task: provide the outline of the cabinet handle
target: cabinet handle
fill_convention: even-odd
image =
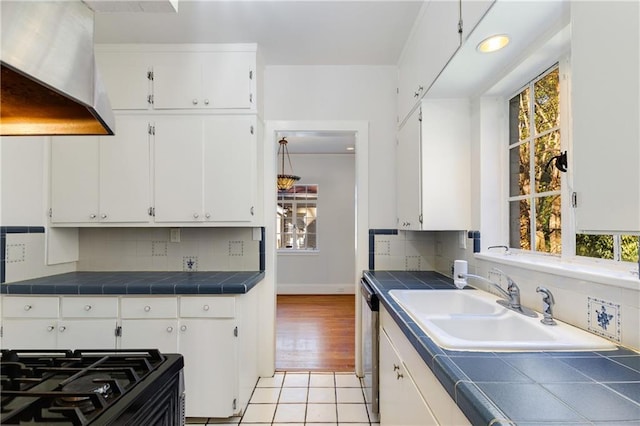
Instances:
[[[106,214],[102,214],[101,217],[102,219],[106,219],[107,217],[107,215]]]
[[[403,374],[399,372],[397,372],[397,380],[401,380],[399,379],[403,378]]]
[[[204,102],[205,105],[209,105],[209,100],[207,99],[205,99]]]
[[[198,100],[197,99],[193,99],[192,101],[193,105],[197,105],[198,104]]]
[[[205,215],[205,216],[208,220],[211,216],[211,214],[207,212]]]
[[[254,216],[254,207],[252,206],[250,210],[251,217],[252,216]]]
[[[414,92],[414,97],[417,98],[418,98],[420,94],[418,93],[420,92]]]
[[[181,331],[186,331],[187,328],[186,325],[183,325],[180,327]]]
[[[64,332],[66,330],[66,326],[60,326],[59,329],[60,332]]]
[[[194,213],[193,216],[196,220],[199,216],[199,214],[198,213]]]
[[[210,308],[209,305],[204,305],[203,308],[204,311],[209,311]]]
[[[399,370],[400,366],[399,368],[399,365],[393,364],[393,371],[395,371]]]
[[[25,305],[24,308],[25,311],[28,311],[32,309],[32,305]]]
[[[90,219],[95,219],[96,218],[96,214],[90,214]]]
[[[167,326],[167,332],[170,333],[173,331],[173,327],[169,326],[168,328]]]
[[[144,311],[147,312],[149,312],[151,309],[151,307],[147,305],[147,306],[144,307]]]
[[[55,327],[50,325],[50,326],[47,327],[47,331],[50,332],[54,330],[55,328]]]
[[[93,308],[92,307],[91,305],[85,305],[84,309],[86,310],[84,311],[89,311]]]

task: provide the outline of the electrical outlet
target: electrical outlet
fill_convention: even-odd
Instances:
[[[174,228],[170,230],[170,241],[174,243],[180,242],[180,228]]]

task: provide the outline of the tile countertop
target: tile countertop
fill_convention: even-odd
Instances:
[[[365,271],[364,276],[372,285],[385,309],[389,312],[410,342],[473,425],[517,424],[522,425],[640,425],[640,353],[620,347],[614,351],[590,352],[474,352],[452,351],[440,348],[422,331],[388,294],[390,289],[454,289],[452,280],[444,275],[429,271]]]
[[[0,290],[1,294],[18,295],[116,295],[144,294],[171,295],[198,294],[202,295],[223,294],[243,294],[248,292],[259,282],[264,278],[264,272],[254,271],[228,272],[73,272],[17,282],[0,284]]]

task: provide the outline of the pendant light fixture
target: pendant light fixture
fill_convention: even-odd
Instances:
[[[293,185],[301,178],[299,176],[293,175],[293,170],[287,146],[288,141],[283,137],[279,142],[278,154],[279,158],[281,155],[281,173],[277,175],[277,187],[280,191],[292,189]],[[289,165],[292,174],[285,174],[285,155],[286,155]]]

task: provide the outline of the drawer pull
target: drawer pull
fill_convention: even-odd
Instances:
[[[144,307],[144,311],[147,312],[149,312],[151,309],[152,308],[148,305]]]
[[[28,311],[32,309],[32,305],[25,305],[24,308],[25,311]]]
[[[204,311],[209,311],[210,308],[209,305],[204,305],[203,308]]]
[[[168,333],[172,333],[173,331],[173,327],[169,326],[168,328],[167,326],[167,331]]]
[[[93,308],[92,307],[91,305],[85,305],[84,309],[86,310],[84,311],[89,311]]]
[[[60,326],[59,329],[60,332],[64,332],[66,330],[66,326]]]
[[[180,327],[181,331],[185,331],[187,330],[187,326],[185,325],[183,325]]]
[[[50,325],[50,326],[47,327],[47,331],[49,332],[53,331],[55,327]]]
[[[192,102],[193,105],[197,105],[198,103],[198,99],[193,99]]]
[[[209,105],[209,100],[207,99],[205,99],[204,102],[205,105]]]

